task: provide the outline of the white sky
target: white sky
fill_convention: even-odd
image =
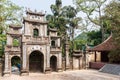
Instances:
[[[56,0],[11,0],[12,2],[20,6],[22,6],[26,8],[30,8],[31,10],[35,10],[36,9],[38,11],[42,11],[40,10],[44,11],[47,11],[47,15],[49,13],[51,13],[50,6],[50,5],[55,3]],[[72,0],[62,0],[62,2],[63,6],[68,5],[73,5]]]

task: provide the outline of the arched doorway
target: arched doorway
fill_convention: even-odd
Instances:
[[[50,65],[51,71],[57,71],[57,57],[56,56],[52,56],[50,59]]]
[[[34,51],[30,54],[29,59],[29,71],[32,72],[43,72],[44,70],[44,58],[43,54],[39,51]]]
[[[11,73],[16,74],[20,74],[21,64],[21,60],[19,56],[13,56],[11,59]]]

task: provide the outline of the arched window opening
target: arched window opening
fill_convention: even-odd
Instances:
[[[18,38],[14,38],[13,41],[13,46],[20,46],[20,43]]]
[[[55,47],[55,41],[53,39],[51,42],[51,46],[54,47]]]
[[[33,36],[35,37],[39,36],[39,32],[38,29],[34,29],[33,32]]]

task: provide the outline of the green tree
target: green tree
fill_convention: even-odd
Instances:
[[[63,55],[64,55],[65,50],[64,46],[65,42],[66,28],[66,22],[65,18],[61,15],[62,11],[62,1],[60,0],[56,0],[55,4],[52,4],[50,7],[53,14],[48,14],[46,17],[47,20],[49,21],[48,26],[50,28],[57,28],[58,32],[58,35],[61,36],[61,43]]]
[[[65,19],[67,22],[66,26],[67,24],[67,30],[69,34],[69,36],[71,39],[71,46],[70,50],[71,48],[70,52],[72,55],[73,50],[76,49],[75,46],[74,38],[74,34],[75,28],[76,30],[79,26],[79,21],[80,23],[81,19],[80,17],[76,17],[77,13],[78,13],[76,9],[73,7],[69,5],[70,6],[64,6],[62,9],[62,14],[65,18]]]
[[[4,51],[4,47],[6,40],[6,34],[5,34],[8,28],[9,23],[10,24],[14,24],[18,25],[22,24],[22,20],[21,22],[22,16],[22,7],[20,7],[16,5],[9,0],[0,0],[0,56],[2,56],[4,52],[2,51]]]
[[[120,1],[116,0],[117,1],[112,1],[111,3],[107,5],[105,9],[104,8],[105,15],[104,15],[106,19],[105,20],[107,25],[109,25],[108,28],[110,28],[112,32],[113,37],[113,41],[115,45],[116,49],[112,51],[109,55],[109,58],[111,62],[120,63]]]
[[[100,26],[102,33],[102,41],[106,40],[105,39],[105,36],[104,36],[106,32],[105,31],[104,27],[103,26],[103,21],[101,17],[102,17],[102,12],[103,6],[106,2],[108,0],[74,0],[74,2],[76,6],[78,9],[78,11],[81,11],[86,14],[87,18],[94,24],[98,26]],[[93,17],[97,12],[97,17],[96,15],[93,19]]]
[[[59,35],[62,37],[61,40],[62,46],[63,44],[64,46],[64,42],[69,39],[67,39],[68,37],[68,33],[70,33],[70,35],[72,38],[73,40],[74,34],[74,30],[77,26],[78,28],[78,24],[81,19],[82,18],[76,17],[77,12],[75,8],[69,5],[70,6],[66,6],[62,7],[62,1],[60,0],[56,0],[56,2],[54,6],[52,3],[51,7],[50,7],[53,14],[54,15],[50,15],[50,14],[46,16],[46,17],[49,22],[48,26],[51,28],[57,28],[58,30]],[[64,47],[63,45],[63,47],[63,53],[65,48]]]
[[[48,26],[48,27],[53,28],[57,28],[58,30],[58,34],[60,35],[64,35],[66,31],[66,22],[63,16],[61,16],[62,8],[62,1],[60,0],[56,0],[55,4],[52,4],[50,7],[53,14],[48,14],[46,17],[47,20],[49,21]]]
[[[18,39],[16,38],[14,39],[13,40],[13,46],[20,46],[20,43]]]
[[[21,20],[22,16],[21,18],[22,14],[22,8],[16,5],[10,1],[8,0],[0,0],[0,34],[2,34],[5,30],[6,32],[8,24],[18,24],[21,25],[19,24],[23,22]]]
[[[86,39],[88,39],[87,32],[82,32],[80,35],[75,38],[74,43],[74,49],[77,50],[82,50],[82,47],[87,44],[88,40]]]
[[[4,53],[4,47],[6,43],[6,35],[4,34],[0,34],[0,58]]]
[[[87,41],[88,45],[92,45],[95,46],[101,43],[102,41],[101,30],[96,31],[92,30],[94,31],[87,32],[87,37],[88,37]]]

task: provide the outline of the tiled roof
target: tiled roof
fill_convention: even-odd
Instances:
[[[41,12],[34,12],[30,10],[27,10],[26,13],[36,15],[43,16],[46,15]]]
[[[46,21],[42,22],[44,21],[36,20],[32,19],[24,18],[24,21],[31,22],[39,23],[44,24],[48,24],[48,22]]]
[[[17,33],[11,32],[7,32],[7,34],[15,36],[22,36],[22,33]]]
[[[52,29],[54,28],[49,28],[49,31],[57,32],[57,29],[56,28]]]
[[[17,25],[11,24],[8,26],[11,28],[18,28],[18,29],[23,27],[21,25]]]
[[[113,45],[113,41],[112,34],[109,38],[108,36],[108,40],[107,38],[105,41],[98,45],[92,48],[89,48],[86,50],[91,51],[110,51],[115,49],[116,48],[114,44]]]

